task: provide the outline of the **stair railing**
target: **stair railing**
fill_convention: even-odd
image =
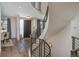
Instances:
[[[74,49],[79,48],[79,38],[72,36],[72,40],[73,38],[72,43],[72,49]]]
[[[36,30],[36,38],[35,39],[37,39],[36,43],[33,43],[33,40],[32,40],[33,39],[31,35],[31,44],[30,45],[31,48],[30,48],[30,51],[31,51],[31,57],[50,57],[51,56],[51,48],[48,43],[44,39],[39,39],[39,37],[41,34],[37,37],[38,31]],[[43,20],[42,21],[43,22],[43,30],[45,28],[45,23],[46,23],[48,17],[48,6],[47,7],[46,13]],[[38,45],[35,48],[33,47],[34,44]],[[38,43],[37,42],[38,41]],[[33,48],[34,48],[34,49]]]
[[[38,45],[34,48],[36,49],[33,49],[33,45],[32,40],[31,38],[31,57],[50,57],[51,55],[51,48],[47,42],[43,39],[38,39],[39,43],[37,44],[38,43],[34,43]]]
[[[71,57],[79,57],[78,53],[79,49],[79,38],[72,36],[72,48],[71,53]]]

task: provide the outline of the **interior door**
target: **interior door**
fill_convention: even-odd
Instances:
[[[30,37],[31,31],[31,20],[24,20],[24,38]]]

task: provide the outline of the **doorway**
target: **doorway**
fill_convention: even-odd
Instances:
[[[29,38],[31,33],[31,20],[24,20],[24,38]]]

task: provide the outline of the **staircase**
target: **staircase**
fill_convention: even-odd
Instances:
[[[72,43],[72,48],[71,53],[71,57],[79,57],[79,38],[72,36],[72,40],[73,38]]]
[[[31,35],[31,38],[30,43],[31,41],[30,47],[31,57],[50,57],[51,55],[51,48],[47,42],[43,39],[40,39],[39,37],[44,29],[45,28],[45,24],[47,20],[48,16],[48,7],[47,5],[47,9],[43,20],[38,19],[38,23],[42,22],[44,24],[39,24],[41,25],[37,27],[40,27],[36,29],[35,32],[36,35],[34,36]],[[35,10],[39,10],[41,13],[41,8],[40,10],[41,6],[40,5],[41,3],[38,4],[39,8],[36,8],[35,5],[37,3],[33,2],[35,3],[32,2],[33,7],[37,9]],[[41,27],[42,25],[42,29]]]
[[[38,43],[35,43],[31,44],[31,57],[50,57],[51,55],[51,49],[49,45],[46,41],[42,39],[38,39],[38,41],[37,39]],[[31,41],[32,43],[32,38]]]

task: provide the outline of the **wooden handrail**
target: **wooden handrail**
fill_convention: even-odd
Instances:
[[[73,49],[71,50],[72,52],[79,51],[79,48],[75,48],[77,49]]]

